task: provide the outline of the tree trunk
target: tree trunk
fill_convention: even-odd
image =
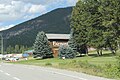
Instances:
[[[110,49],[113,55],[114,53],[115,55],[115,50],[113,50],[113,49],[110,45]]]
[[[102,49],[100,49],[100,56],[102,56]]]
[[[109,47],[111,52],[113,53],[111,54],[115,54],[115,51],[109,42]]]
[[[88,49],[86,45],[85,47],[86,51],[86,55],[88,55]]]
[[[99,57],[100,56],[99,49],[97,49],[97,53]]]

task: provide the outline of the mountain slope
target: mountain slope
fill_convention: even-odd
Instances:
[[[28,47],[32,46],[36,36],[39,31],[43,31],[47,33],[58,33],[62,34],[65,33],[69,33],[70,31],[70,26],[69,21],[72,10],[72,7],[67,7],[69,8],[60,8],[47,13],[48,14],[45,14],[36,18],[30,20],[17,25],[7,30],[0,32],[1,33],[2,33],[5,39],[4,42],[5,40],[4,44],[5,43],[4,45],[6,46],[10,45],[13,46],[17,44],[18,45],[30,46]]]

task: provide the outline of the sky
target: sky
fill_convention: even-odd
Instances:
[[[18,24],[31,19],[46,13],[58,8],[62,8],[71,6],[75,6],[75,5],[78,0],[0,0],[0,31],[3,30],[10,28],[16,25],[17,24]]]

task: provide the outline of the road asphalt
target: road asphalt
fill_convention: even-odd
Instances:
[[[0,63],[0,80],[111,80],[109,79],[108,79],[100,77],[92,76],[87,74],[81,73],[70,71],[58,69],[50,68],[46,67],[42,67],[29,65],[13,64],[4,63]]]

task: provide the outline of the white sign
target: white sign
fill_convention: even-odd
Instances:
[[[68,45],[68,43],[66,42],[61,42],[53,41],[53,46],[59,47],[61,45]]]

